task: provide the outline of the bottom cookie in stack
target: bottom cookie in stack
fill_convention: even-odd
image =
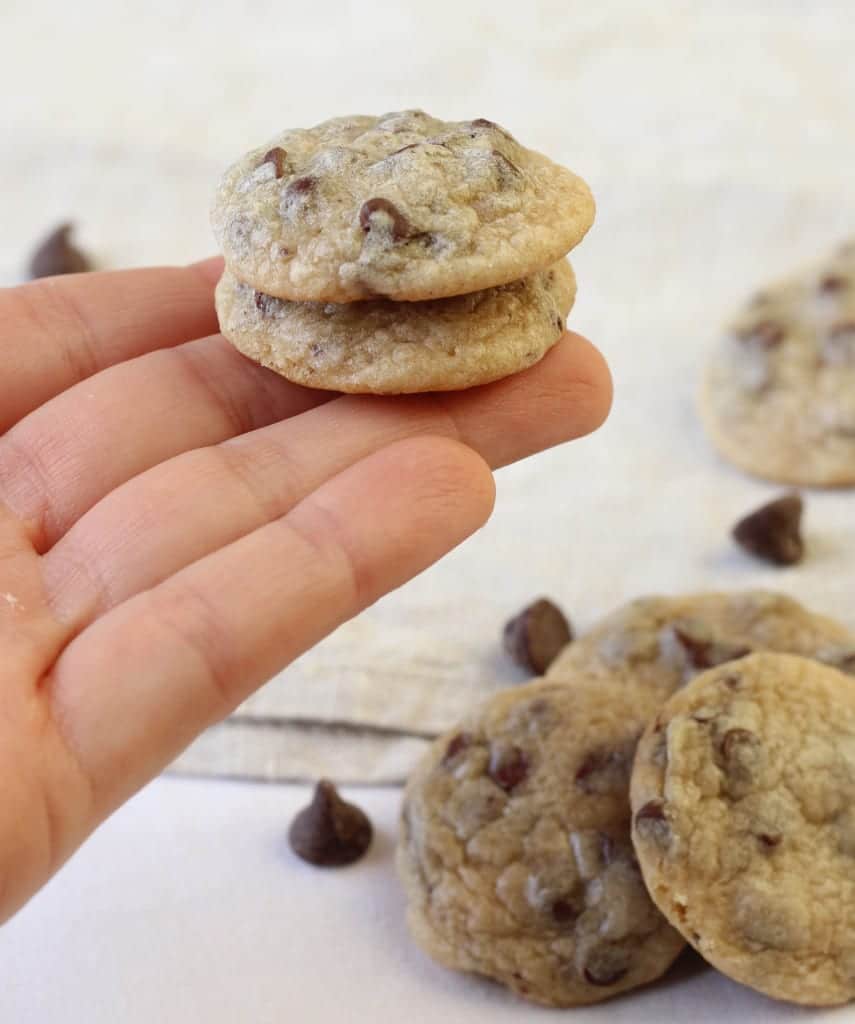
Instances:
[[[216,289],[216,304],[222,333],[241,353],[297,383],[310,387],[353,393],[395,394],[462,389],[488,383],[525,369],[539,361],[560,338],[577,289],[570,263],[563,259],[550,268],[509,284],[451,297],[417,302],[378,299],[341,304],[287,301],[257,291],[242,282],[227,268]]]

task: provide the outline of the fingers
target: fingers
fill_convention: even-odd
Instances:
[[[171,346],[218,330],[213,302],[213,289],[222,261],[213,260],[192,266],[91,273],[49,278],[14,288],[0,290],[0,320],[4,331],[0,346],[0,434],[25,415],[62,391],[106,367],[146,352]]]
[[[104,815],[165,766],[203,728],[226,715],[257,686],[340,624],[435,561],[480,526],[491,512],[494,493],[491,475],[482,460],[465,446],[439,437],[407,440],[378,451],[332,478],[285,516],[192,565],[164,583],[123,604],[76,638],[59,658],[47,683],[64,737],[94,788],[98,815]]]
[[[387,399],[343,397],[298,416],[216,446],[189,452],[138,476],[105,498],[76,524],[44,558],[45,581],[54,610],[75,631],[129,597],[166,579],[172,573],[283,515],[324,482],[354,462],[400,439],[422,435],[439,435],[461,439],[495,467],[593,429],[606,414],[610,395],[608,372],[597,351],[577,335],[566,338],[548,365],[494,385],[453,395]]]
[[[0,439],[0,490],[6,503],[30,526],[34,544],[41,551],[48,550],[83,513],[129,478],[184,451],[213,443],[302,411],[331,397],[293,384],[243,357],[219,335],[145,355],[108,369],[60,395],[25,418]]]

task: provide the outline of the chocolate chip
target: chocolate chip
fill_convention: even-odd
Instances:
[[[71,243],[70,238],[73,227],[69,222],[56,228],[40,243],[31,256],[29,266],[29,277],[33,279],[66,274],[84,272],[92,269],[92,265],[88,257]]]
[[[743,728],[733,728],[726,731],[723,736],[720,744],[722,756],[727,760],[734,760],[740,758],[740,749],[749,746],[754,746],[759,742],[758,737],[752,732]]]
[[[455,735],[449,742],[442,760],[442,765],[447,765],[456,758],[459,754],[470,746],[472,741],[471,733],[462,732]]]
[[[565,924],[574,922],[579,916],[584,908],[579,902],[574,902],[570,897],[562,897],[553,902],[550,909],[551,914],[555,921],[560,924]]]
[[[826,294],[835,294],[840,292],[849,288],[850,284],[850,280],[841,274],[830,273],[823,276],[819,282],[819,290]]]
[[[764,833],[759,833],[757,837],[763,847],[770,849],[777,847],[782,842],[782,837],[780,834]]]
[[[739,341],[763,349],[770,349],[776,347],[784,340],[786,333],[784,326],[774,320],[765,320],[736,331],[736,336]]]
[[[662,846],[666,845],[670,842],[671,836],[670,825],[666,817],[664,801],[657,799],[646,802],[636,813],[634,821],[637,835],[641,838],[653,841]]]
[[[507,792],[512,790],[527,778],[529,767],[529,762],[527,756],[519,747],[514,746],[502,751],[492,751],[488,771],[490,778],[499,786]]]
[[[585,793],[595,793],[601,795],[626,793],[633,754],[638,741],[636,736],[631,744],[627,744],[618,749],[592,751],[585,757],[577,771],[574,780],[577,787]]]
[[[270,163],[274,166],[276,180],[282,178],[286,171],[287,152],[282,147],[274,147],[265,153],[260,164]]]
[[[790,565],[799,562],[803,556],[804,546],[800,532],[803,509],[803,499],[793,491],[759,508],[736,523],[732,530],[732,536],[742,548],[759,558],[777,565]]]
[[[621,947],[609,944],[602,944],[591,951],[588,955],[583,971],[584,977],[590,984],[603,987],[613,985],[619,981],[627,974],[630,964],[630,953]]]
[[[269,316],[275,311],[281,301],[275,297],[259,291],[255,291],[254,296],[254,303],[257,309],[261,312],[263,316]]]
[[[478,118],[469,122],[470,127],[489,128],[494,128],[499,127],[493,122],[484,118]]]
[[[692,668],[700,671],[743,657],[752,652],[750,647],[725,641],[716,641],[707,627],[692,620],[687,620],[673,625],[673,633],[685,653]]]
[[[408,220],[390,200],[380,197],[368,199],[359,210],[359,224],[364,232],[369,232],[374,224],[374,218],[377,213],[385,215],[381,220],[388,220],[391,224],[391,234],[393,239],[397,241],[406,239],[414,235],[414,229]]]
[[[539,675],[543,673],[560,652],[573,638],[572,627],[558,606],[547,599],[539,599],[527,607],[504,626],[503,641],[505,650],[519,665]]]
[[[290,182],[285,191],[290,194],[301,195],[311,192],[317,186],[317,179],[310,175],[297,178]]]
[[[311,803],[296,815],[291,825],[288,836],[291,848],[300,858],[314,865],[327,867],[348,865],[361,858],[370,846],[373,831],[370,821],[361,809],[343,800],[332,783],[322,779],[317,786]]]

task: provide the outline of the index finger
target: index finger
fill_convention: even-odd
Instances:
[[[14,288],[0,289],[0,322],[5,327],[0,342],[0,434],[31,411],[69,387],[107,367],[153,350],[171,347],[218,331],[212,289],[222,270],[222,259],[216,258],[185,267],[169,267],[87,273],[47,278]]]

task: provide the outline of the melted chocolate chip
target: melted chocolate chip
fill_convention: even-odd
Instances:
[[[455,735],[449,742],[442,760],[442,764],[447,766],[451,762],[463,751],[471,745],[472,739],[471,733],[462,732]]]
[[[482,128],[494,128],[499,127],[493,122],[484,118],[478,118],[469,122],[470,126]]]
[[[625,793],[627,789],[632,759],[637,740],[637,736],[632,742],[618,749],[592,751],[585,757],[577,771],[574,780],[577,787],[586,793],[595,793],[600,795]]]
[[[507,623],[504,628],[503,641],[506,652],[521,666],[539,675],[543,673],[560,652],[573,638],[572,627],[558,606],[547,599],[539,599],[525,609]]]
[[[671,834],[670,825],[666,817],[664,801],[657,799],[646,802],[636,813],[634,821],[637,835],[641,838],[651,840],[660,845],[666,845],[670,842]]]
[[[363,811],[354,805],[343,800],[332,783],[322,779],[317,786],[311,803],[294,818],[288,836],[291,848],[300,858],[314,865],[327,867],[348,865],[361,858],[370,846],[373,830],[369,820]]]
[[[800,531],[803,508],[803,500],[798,493],[789,493],[759,508],[736,523],[732,530],[732,536],[742,548],[759,558],[777,565],[791,565],[800,561],[804,552],[804,546]]]
[[[673,625],[673,632],[684,651],[691,667],[699,671],[741,658],[751,653],[751,648],[744,645],[715,640],[704,627],[699,627],[690,621]]]
[[[73,228],[69,222],[56,228],[40,243],[31,256],[29,266],[29,277],[33,279],[89,271],[92,267],[89,258],[72,244],[70,237]]]
[[[757,837],[763,847],[769,849],[777,847],[782,842],[782,837],[780,834],[764,833],[759,833]]]
[[[276,179],[282,178],[286,172],[287,160],[287,153],[282,147],[274,147],[265,153],[262,159],[261,164],[269,163],[273,165]]]
[[[770,349],[779,345],[784,339],[786,335],[785,326],[773,320],[765,320],[741,329],[736,332],[737,339],[744,343],[764,349]]]
[[[374,215],[378,213],[385,214],[384,221],[388,218],[391,222],[391,235],[394,240],[399,241],[412,237],[415,232],[411,224],[392,202],[382,197],[376,197],[368,200],[362,204],[359,213],[359,225],[365,233],[372,230]]]
[[[560,924],[566,924],[575,922],[584,908],[579,901],[575,901],[570,897],[561,897],[553,902],[550,909],[551,915],[556,922]]]
[[[490,778],[499,786],[507,792],[509,792],[519,785],[527,778],[529,769],[529,762],[525,753],[519,747],[515,746],[500,752],[494,751],[491,755],[488,771]]]
[[[303,195],[314,190],[317,184],[317,179],[310,175],[297,178],[289,183],[286,189],[286,193],[297,195]]]
[[[588,955],[583,971],[584,978],[592,985],[605,987],[615,984],[627,974],[630,964],[630,955],[627,950],[615,945],[604,944],[593,949]]]
[[[829,294],[837,294],[849,288],[850,282],[849,278],[839,274],[830,273],[823,276],[819,282],[819,289],[822,293]]]

